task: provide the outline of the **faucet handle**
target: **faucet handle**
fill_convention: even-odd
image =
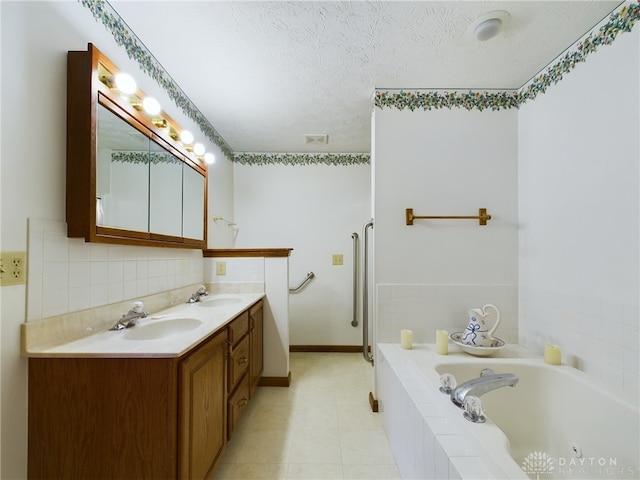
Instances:
[[[131,310],[136,313],[139,313],[143,312],[144,306],[143,302],[141,301],[133,301],[135,302],[131,302]]]
[[[465,410],[463,414],[464,418],[475,423],[484,423],[486,420],[483,414],[483,408],[482,403],[479,397],[472,395],[470,395],[465,398],[464,403],[464,410]]]
[[[455,376],[449,373],[445,373],[441,375],[440,380],[441,385],[439,389],[440,392],[450,395],[457,386],[457,382]]]

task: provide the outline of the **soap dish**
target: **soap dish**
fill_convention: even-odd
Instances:
[[[493,344],[487,347],[483,346],[473,346],[463,343],[462,338],[464,332],[456,332],[449,335],[449,337],[453,343],[460,347],[464,351],[469,354],[477,356],[488,356],[492,355],[501,349],[505,347],[505,342],[501,339],[495,337]]]

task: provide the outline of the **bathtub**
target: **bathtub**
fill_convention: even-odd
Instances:
[[[539,357],[518,346],[508,346],[494,358],[476,358],[459,351],[454,347],[448,356],[437,355],[433,344],[416,345],[413,350],[404,350],[395,344],[379,344],[376,376],[378,401],[385,428],[400,471],[403,478],[500,478],[515,479],[617,478],[640,479],[640,420],[638,407],[591,383],[584,373],[567,366],[549,366]],[[448,395],[438,392],[441,373],[452,373],[459,384],[479,376],[482,368],[491,368],[497,373],[513,373],[519,376],[518,385],[488,392],[481,397],[486,417],[486,423],[472,423],[462,418],[462,410],[452,404]]]

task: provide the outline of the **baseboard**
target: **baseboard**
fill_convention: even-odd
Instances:
[[[289,350],[291,352],[326,352],[349,353],[357,353],[362,351],[362,346],[342,345],[290,345]]]
[[[372,412],[378,412],[378,400],[375,399],[372,392],[370,392],[369,395],[369,401],[371,408]]]
[[[285,387],[289,387],[291,383],[291,373],[290,371],[287,377],[261,377],[258,383],[259,386],[266,386]]]

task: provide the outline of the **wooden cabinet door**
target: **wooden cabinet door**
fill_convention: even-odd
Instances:
[[[179,438],[180,478],[192,480],[210,478],[217,463],[221,457],[226,444],[226,344],[227,336],[226,330],[214,336],[180,363],[180,427]]]
[[[263,323],[263,303],[262,301],[250,309],[250,322],[251,328],[250,333],[251,341],[250,368],[251,372],[250,377],[250,386],[252,396],[260,380],[263,369],[263,344],[264,328]]]

